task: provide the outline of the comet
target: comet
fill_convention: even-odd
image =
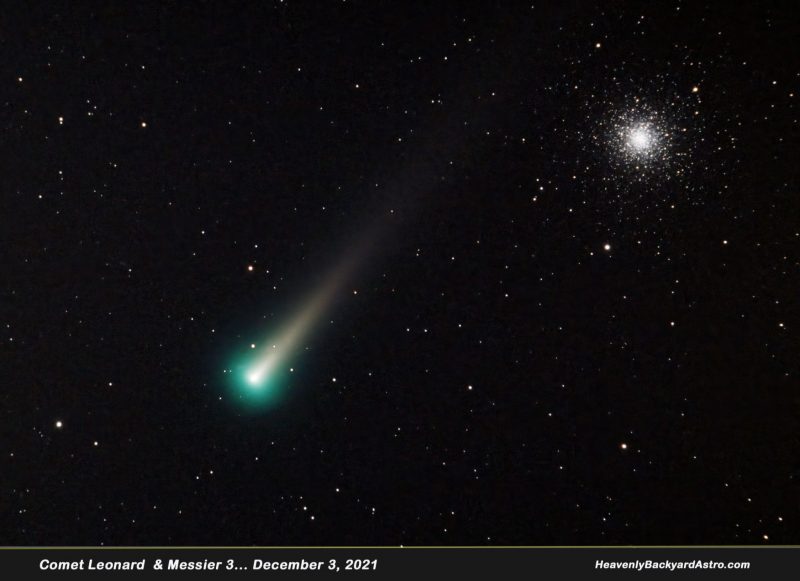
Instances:
[[[272,340],[268,340],[268,346],[262,349],[247,369],[245,377],[248,384],[255,388],[261,388],[268,380],[273,372],[282,368],[287,359],[296,352],[300,344],[321,317],[322,313],[330,307],[352,268],[352,260],[332,272],[323,286],[313,294],[279,334]]]
[[[433,194],[452,172],[456,162],[469,154],[465,144],[470,143],[470,137],[482,123],[482,108],[476,111],[471,100],[465,100],[462,107],[453,108],[437,124],[428,126],[426,138],[420,141],[413,155],[399,157],[391,162],[396,165],[393,172],[387,172],[396,178],[387,180],[374,201],[376,211],[364,215],[361,221],[352,225],[350,231],[356,233],[355,239],[343,246],[340,260],[327,272],[313,292],[303,298],[278,329],[266,334],[259,348],[226,372],[231,372],[238,399],[243,402],[261,404],[274,401],[282,386],[286,385],[287,373],[294,370],[288,365],[308,346],[308,337],[319,325],[322,318],[344,294],[343,289],[356,270],[384,245],[383,239],[389,237],[411,215],[415,215],[433,203]]]
[[[290,363],[304,348],[309,335],[319,324],[324,314],[344,295],[343,288],[358,267],[362,264],[379,237],[386,231],[386,219],[378,218],[355,243],[350,245],[342,254],[343,258],[328,271],[314,291],[303,299],[281,327],[266,336],[262,342],[264,346],[251,353],[244,362],[231,370],[239,399],[246,403],[259,404],[274,400],[290,368]]]

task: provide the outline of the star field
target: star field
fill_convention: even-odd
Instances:
[[[0,539],[4,545],[351,545],[797,544],[800,540],[797,349],[800,216],[798,205],[797,15],[780,3],[710,5],[691,2],[598,4],[291,2],[194,5],[147,2],[86,10],[42,5],[9,10],[0,82],[5,159],[1,195],[0,359],[4,377],[0,455]]]

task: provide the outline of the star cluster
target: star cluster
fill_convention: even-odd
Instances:
[[[4,367],[0,431],[0,538],[3,545],[415,545],[752,544],[800,542],[797,349],[800,216],[798,212],[797,13],[775,3],[727,3],[723,10],[705,3],[485,3],[255,2],[197,5],[143,1],[84,10],[29,6],[9,12],[0,82],[6,166],[0,198],[4,252],[0,261],[0,351]]]
[[[660,118],[658,113],[635,107],[615,116],[611,124],[610,132],[607,137],[609,146],[614,150],[610,154],[617,167],[629,169],[638,174],[640,179],[648,173],[659,172],[665,180],[671,177],[670,167],[674,157],[682,156],[680,152],[676,152],[673,134],[676,130]]]

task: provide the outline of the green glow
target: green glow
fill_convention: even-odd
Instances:
[[[232,398],[246,408],[256,410],[270,407],[275,405],[281,401],[285,395],[289,378],[289,369],[277,364],[265,372],[259,365],[261,354],[249,352],[240,354],[231,368],[226,371]]]
[[[324,311],[329,308],[348,276],[369,246],[365,242],[346,256],[328,275],[323,285],[306,299],[291,317],[287,318],[279,329],[274,329],[257,348],[255,342],[251,344],[251,350],[247,354],[241,353],[237,363],[229,370],[235,399],[252,409],[275,404],[286,391],[290,370],[288,363],[302,352],[306,337],[314,327],[318,325]],[[371,240],[371,236],[365,240]]]

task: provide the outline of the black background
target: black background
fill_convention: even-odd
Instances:
[[[2,125],[0,312],[0,542],[4,544],[177,544],[192,545],[797,543],[798,537],[797,275],[800,222],[797,200],[797,22],[787,3],[478,3],[290,2],[218,3],[136,2],[87,9],[68,2],[6,6],[0,25],[0,121]],[[233,352],[264,339],[273,324],[320,285],[362,232],[384,222],[369,255],[304,342],[288,394],[268,410],[243,409],[226,382]],[[690,151],[674,180],[666,161],[639,178],[596,133],[597,125],[636,96],[649,100],[670,124],[689,128],[679,146]]]

